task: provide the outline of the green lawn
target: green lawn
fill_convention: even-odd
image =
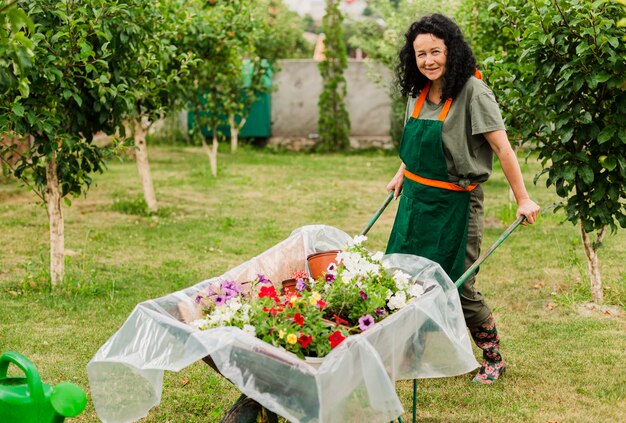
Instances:
[[[122,324],[137,303],[173,292],[224,272],[271,247],[302,225],[324,223],[356,235],[386,196],[385,186],[399,165],[396,155],[371,152],[347,155],[279,153],[245,147],[233,156],[225,147],[218,157],[219,178],[210,177],[208,159],[198,148],[162,146],[150,149],[152,172],[161,211],[156,217],[142,215],[140,182],[134,162],[127,160],[110,161],[107,172],[97,177],[86,198],[74,199],[71,207],[64,207],[68,261],[66,284],[52,294],[47,291],[48,225],[45,209],[35,204],[35,197],[13,181],[0,177],[0,353],[11,350],[23,353],[36,364],[45,383],[75,382],[89,392],[85,366],[98,349]],[[482,266],[478,283],[495,312],[502,340],[502,351],[510,367],[502,382],[490,387],[471,385],[471,376],[420,381],[417,413],[419,422],[623,422],[626,404],[626,230],[608,237],[599,255],[609,309],[590,310],[584,257],[578,227],[561,223],[562,217],[548,212],[535,225],[518,229]],[[146,422],[216,422],[238,396],[238,391],[201,361],[177,373],[166,373],[162,402],[149,413]],[[515,217],[508,203],[508,188],[499,168],[485,186],[486,228],[483,248],[487,248]],[[372,250],[384,249],[397,206],[393,203],[370,231],[367,246]],[[542,179],[536,187],[531,182],[540,165],[523,162],[526,183],[534,199],[545,207],[558,199]],[[403,419],[410,421],[412,384],[408,381],[396,384],[406,411]],[[86,411],[73,421],[98,421],[91,402]]]

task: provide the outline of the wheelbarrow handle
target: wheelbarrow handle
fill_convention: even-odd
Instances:
[[[525,216],[520,216],[505,230],[489,249],[474,262],[463,274],[455,283],[456,287],[459,288],[462,286],[484,261],[487,257],[491,255],[496,248],[522,223],[525,219]]]
[[[385,201],[381,205],[362,230],[357,234],[360,236],[366,235],[377,220],[383,212],[394,197],[394,191],[391,191]]]

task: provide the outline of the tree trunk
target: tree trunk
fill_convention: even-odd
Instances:
[[[606,227],[601,228],[597,234],[596,242],[591,241],[589,233],[586,232],[584,228],[581,219],[580,225],[583,244],[587,259],[587,265],[588,273],[590,277],[592,301],[598,304],[601,304],[603,300],[603,289],[597,254],[597,250],[600,246],[606,233]]]
[[[238,140],[239,132],[245,124],[247,119],[243,117],[239,124],[236,123],[234,114],[230,114],[228,120],[229,120],[231,139],[231,153],[236,153],[238,146]]]
[[[213,146],[209,147],[204,136],[201,136],[203,149],[208,156],[210,162],[211,172],[214,177],[217,177],[217,152],[218,148],[217,129],[217,125],[214,125],[212,129],[213,129],[213,134],[212,145]]]
[[[61,194],[57,170],[57,163],[56,152],[52,156],[46,163],[46,176],[47,180],[46,187],[46,194],[45,198],[49,217],[50,241],[50,274],[52,286],[56,286],[63,281],[64,273],[64,225],[61,207]]]
[[[151,177],[146,140],[147,127],[140,120],[136,119],[132,122],[132,126],[135,148],[136,146],[135,154],[136,162],[142,184],[144,196],[149,211],[155,213],[158,209],[156,198]]]
[[[234,114],[230,114],[228,119],[230,127],[231,143],[231,153],[236,153],[238,145],[238,138],[239,128],[235,120],[235,118]]]

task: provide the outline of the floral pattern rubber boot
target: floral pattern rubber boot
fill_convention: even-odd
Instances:
[[[478,326],[469,328],[472,337],[476,345],[483,350],[483,359],[481,367],[471,382],[479,384],[491,384],[500,378],[505,371],[506,365],[499,351],[499,338],[492,313],[490,314],[485,322]]]

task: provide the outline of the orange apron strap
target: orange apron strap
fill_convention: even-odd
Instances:
[[[448,98],[445,103],[441,112],[440,113],[439,118],[438,120],[443,122],[445,119],[448,113],[452,103],[452,98]]]
[[[419,97],[415,104],[411,117],[417,119],[430,89],[431,83],[429,80],[422,90]]]
[[[432,179],[424,178],[409,171],[405,169],[404,172],[405,177],[423,185],[454,191],[467,192],[474,190],[477,186],[477,184],[472,184],[465,188],[453,183],[449,182],[441,181]]]

